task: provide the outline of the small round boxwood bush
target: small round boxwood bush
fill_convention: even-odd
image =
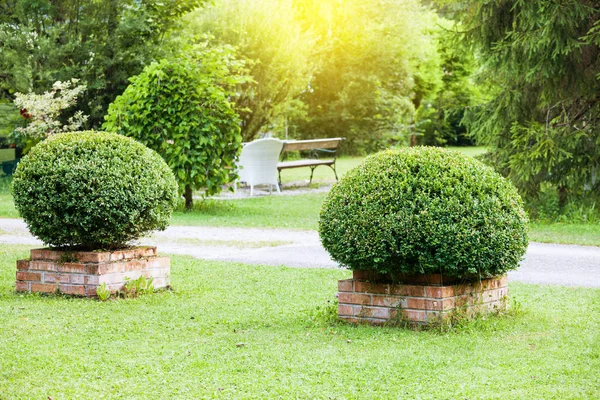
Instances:
[[[112,249],[126,246],[128,242],[157,229],[162,230],[168,225],[173,209],[178,201],[177,184],[170,169],[159,155],[133,139],[112,133],[90,131],[58,134],[36,145],[20,162],[14,175],[12,190],[16,207],[27,224],[31,233],[50,246],[91,250],[96,249]]]
[[[495,276],[516,268],[527,247],[527,218],[520,197],[512,184],[481,162],[456,152],[430,147],[417,147],[400,150],[390,150],[370,156],[359,166],[349,172],[332,189],[324,203],[320,214],[319,231],[322,243],[334,260],[353,270],[368,270],[390,275],[440,273],[444,275],[466,279]]]

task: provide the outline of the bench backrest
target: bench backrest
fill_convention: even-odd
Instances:
[[[285,141],[283,146],[282,153],[292,151],[318,150],[319,149],[329,149],[334,150],[338,148],[341,142],[345,138],[328,138],[324,139],[299,140],[289,141]]]

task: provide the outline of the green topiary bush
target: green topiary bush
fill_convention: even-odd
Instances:
[[[324,203],[320,214],[319,231],[323,244],[334,260],[354,270],[369,270],[385,274],[417,274],[436,273],[464,279],[495,276],[516,268],[527,247],[527,217],[516,189],[506,180],[489,167],[476,160],[455,152],[429,147],[416,147],[395,151],[386,151],[370,156],[359,166],[352,170],[332,189]]]
[[[112,133],[90,132],[58,134],[36,145],[20,162],[14,175],[12,190],[16,207],[27,224],[31,233],[50,246],[84,249],[112,249],[125,246],[128,242],[157,229],[162,230],[168,225],[172,212],[178,201],[177,184],[170,169],[158,154],[132,139]]]

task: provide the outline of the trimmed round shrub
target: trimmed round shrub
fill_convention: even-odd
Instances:
[[[334,260],[353,270],[369,270],[384,274],[423,274],[436,273],[464,279],[495,276],[516,268],[527,247],[527,219],[521,199],[513,185],[489,167],[476,160],[456,152],[430,147],[416,147],[406,149],[385,151],[366,158],[362,164],[349,172],[332,189],[325,201],[320,214],[319,231],[322,243]]]
[[[58,134],[36,145],[20,162],[14,175],[12,190],[16,207],[28,226],[31,233],[50,246],[84,249],[112,249],[126,246],[130,242],[154,230],[164,230],[178,201],[177,184],[170,169],[159,155],[133,139],[111,133],[89,131]]]

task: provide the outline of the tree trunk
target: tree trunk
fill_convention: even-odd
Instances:
[[[417,137],[415,133],[412,133],[410,136],[410,141],[409,146],[412,147],[417,146]]]
[[[561,212],[563,211],[565,206],[566,206],[567,200],[567,188],[564,186],[562,186],[558,188],[558,200],[559,208]]]
[[[186,184],[184,193],[185,205],[186,210],[191,210],[193,205],[192,190],[191,186]]]

